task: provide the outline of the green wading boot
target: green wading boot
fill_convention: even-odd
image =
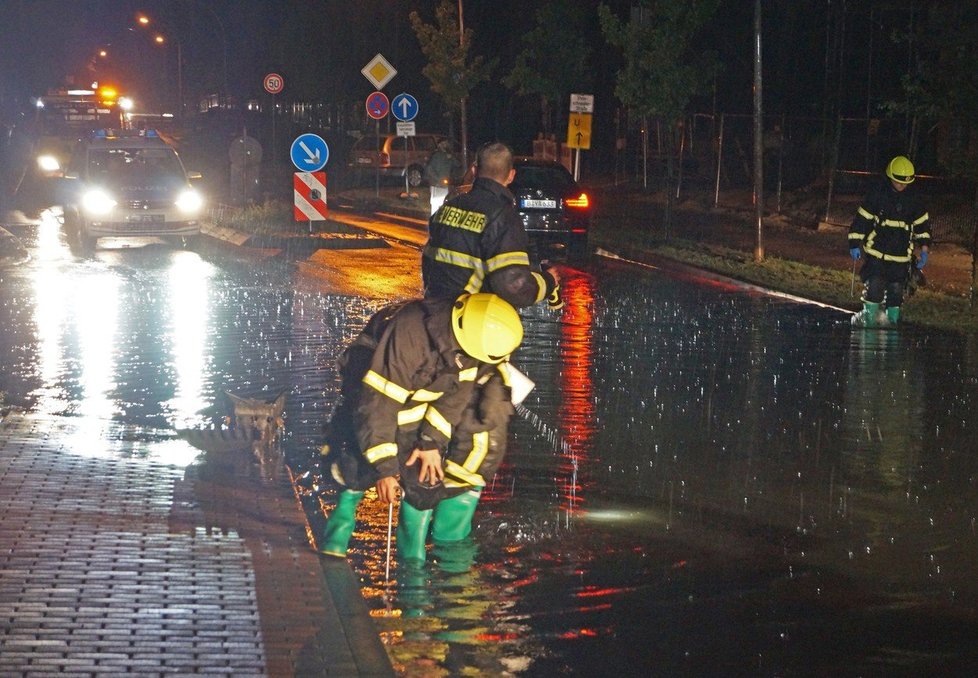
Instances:
[[[402,500],[400,507],[397,530],[397,554],[402,560],[413,564],[424,563],[426,559],[426,543],[429,529],[433,516],[433,509],[419,510]]]
[[[319,548],[320,553],[337,557],[346,558],[349,541],[355,528],[355,515],[357,507],[364,495],[363,491],[347,490],[339,492],[336,506],[330,514],[323,535]]]
[[[442,500],[435,506],[432,528],[432,539],[439,542],[451,542],[463,540],[470,534],[472,527],[472,519],[481,495],[481,491],[469,491],[460,495]]]
[[[901,311],[901,307],[886,307],[886,314],[887,320],[891,326],[896,326],[898,323]]]
[[[853,326],[858,327],[872,328],[877,327],[878,323],[879,308],[880,304],[866,301],[864,301],[864,307],[862,311],[854,315],[851,321]]]

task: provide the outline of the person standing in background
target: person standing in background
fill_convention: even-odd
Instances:
[[[437,145],[425,168],[424,177],[430,188],[430,214],[434,214],[443,203],[446,198],[453,175],[457,173],[460,164],[450,150],[450,145],[448,139],[442,139]]]
[[[915,179],[915,168],[906,156],[895,156],[886,167],[886,180],[868,194],[858,209],[848,232],[848,245],[854,262],[866,256],[859,275],[864,283],[863,310],[852,318],[854,326],[875,327],[879,325],[896,325],[900,317],[904,288],[912,272],[911,267],[922,269],[927,263],[931,239],[929,231],[929,215],[916,191],[907,189]],[[919,245],[921,252],[918,263],[914,261],[914,247]],[[881,305],[885,306],[885,315],[880,314]]]

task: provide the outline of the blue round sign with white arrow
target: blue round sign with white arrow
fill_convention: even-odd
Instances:
[[[312,172],[320,170],[326,165],[329,155],[329,150],[325,140],[315,134],[307,133],[299,136],[293,141],[290,153],[292,162],[298,170],[305,172]]]
[[[413,120],[417,115],[419,111],[419,104],[415,97],[406,93],[401,93],[393,98],[391,102],[391,111],[393,116],[398,120],[404,122]]]

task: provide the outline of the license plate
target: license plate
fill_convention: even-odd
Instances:
[[[556,209],[556,201],[549,199],[521,199],[521,207],[533,209]]]
[[[164,222],[164,215],[158,214],[137,214],[135,215],[130,215],[127,219],[128,222],[133,223],[149,223]]]

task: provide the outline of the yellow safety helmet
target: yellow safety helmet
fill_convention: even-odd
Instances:
[[[474,358],[487,363],[499,363],[506,359],[521,343],[523,336],[523,327],[517,311],[507,302],[495,294],[488,293],[462,294],[455,302],[452,311],[452,328],[455,337],[463,351]]]
[[[898,183],[905,184],[911,184],[915,179],[915,170],[912,162],[906,156],[896,156],[889,163],[886,170],[886,175],[892,180]]]

